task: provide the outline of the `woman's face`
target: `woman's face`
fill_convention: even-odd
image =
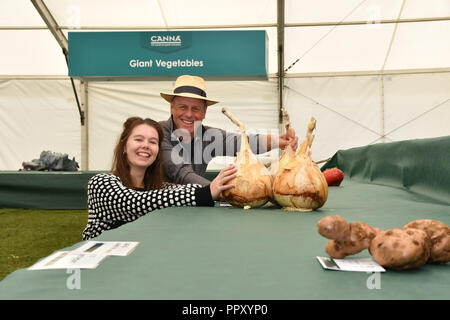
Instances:
[[[127,159],[131,169],[145,169],[151,165],[155,160],[158,154],[159,150],[159,138],[157,130],[151,126],[146,124],[142,124],[135,127],[132,131],[126,143],[125,148]]]

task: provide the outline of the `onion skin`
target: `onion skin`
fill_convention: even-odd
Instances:
[[[294,155],[288,154],[287,163],[282,163],[281,158],[279,167],[273,183],[273,190],[274,198],[281,207],[296,208],[305,211],[315,210],[323,206],[327,199],[328,193],[328,184],[325,177],[317,165],[312,161],[310,149],[314,138],[312,133],[315,128],[316,120],[312,117],[307,130],[306,137],[301,144],[299,149]]]
[[[295,156],[295,152],[294,151],[290,145],[288,145],[285,150],[283,154],[280,158],[278,162],[278,166],[275,175],[281,172],[289,163]]]
[[[237,156],[234,162],[238,170],[237,177],[229,182],[229,184],[234,184],[234,187],[222,192],[221,196],[221,200],[229,203],[233,206],[247,208],[247,207],[254,208],[260,207],[264,205],[273,197],[272,188],[272,177],[269,171],[264,165],[261,160],[252,153],[248,144],[248,138],[244,133],[242,136],[241,151],[237,153]]]
[[[271,188],[272,182],[271,178],[269,174],[263,175],[258,174],[262,169],[259,164],[250,164],[250,165],[238,167],[238,176],[229,182],[236,186],[222,193],[222,199],[227,202],[236,207],[242,207],[249,206],[252,208],[260,207],[267,203],[272,197],[272,192]],[[266,169],[264,165],[260,164]]]
[[[285,168],[281,170],[274,179],[273,188],[274,198],[281,207],[293,207],[305,210],[315,210],[323,206],[327,199],[328,193],[328,184],[323,174],[308,156],[296,156]]]

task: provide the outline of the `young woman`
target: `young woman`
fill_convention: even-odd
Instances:
[[[126,120],[123,126],[123,131],[115,148],[111,173],[98,174],[91,178],[88,184],[88,208],[89,214],[87,226],[83,232],[83,241],[96,237],[106,230],[112,229],[134,220],[154,210],[165,208],[171,206],[214,206],[214,200],[218,199],[221,192],[234,186],[225,184],[236,177],[237,169],[232,165],[222,170],[216,178],[206,188],[196,184],[178,185],[164,183],[163,178],[162,160],[160,149],[163,133],[162,129],[158,122],[148,118],[131,117]]]

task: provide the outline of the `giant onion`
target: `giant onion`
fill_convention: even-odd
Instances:
[[[268,170],[257,156],[251,151],[245,129],[244,125],[241,123],[224,107],[221,111],[230,118],[234,123],[238,125],[241,130],[241,143],[240,150],[237,154],[234,163],[237,169],[237,177],[228,183],[234,184],[234,187],[223,192],[222,193],[221,199],[236,207],[242,207],[245,209],[260,207],[267,203],[272,197],[272,178]]]
[[[327,182],[323,174],[317,165],[312,161],[310,148],[314,137],[311,132],[315,129],[316,120],[312,118],[308,126],[306,137],[301,144],[294,156],[289,156],[289,161],[285,163],[280,162],[273,184],[273,194],[274,198],[279,205],[286,208],[292,208],[297,210],[308,211],[318,209],[326,202],[328,193],[328,187]]]

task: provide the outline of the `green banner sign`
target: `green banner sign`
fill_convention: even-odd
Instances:
[[[267,79],[268,63],[268,44],[266,30],[247,30],[245,31],[181,31],[159,32],[69,32],[69,76],[76,78],[125,80],[130,79],[146,79],[172,77],[184,74],[198,75],[202,77],[248,79]]]

